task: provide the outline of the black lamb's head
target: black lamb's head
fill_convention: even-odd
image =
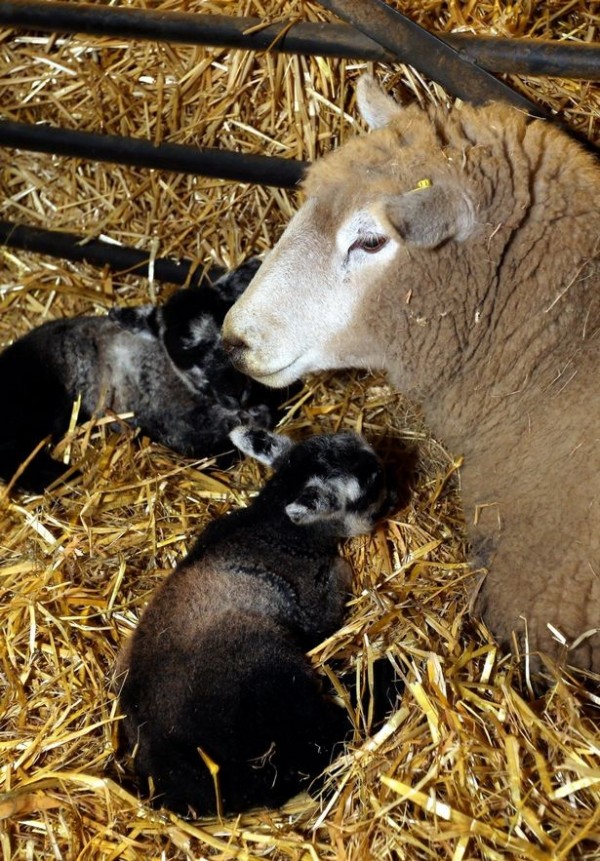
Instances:
[[[210,315],[220,328],[222,326],[225,315],[246,289],[261,265],[261,261],[256,257],[251,257],[233,270],[228,271],[219,266],[212,266],[201,279],[190,287],[190,291],[198,295],[197,313],[205,313]]]
[[[220,335],[219,326],[207,306],[203,291],[186,289],[174,293],[163,306],[157,309],[158,333],[171,360],[181,371],[188,371],[192,366],[206,364],[220,347]]]
[[[108,317],[121,327],[141,337],[160,340],[175,371],[190,389],[198,393],[210,390],[215,397],[226,406],[244,406],[249,402],[252,384],[249,379],[234,368],[222,345],[220,330],[225,314],[249,284],[260,265],[258,258],[251,258],[230,273],[213,267],[198,286],[174,292],[162,306],[145,305],[133,308],[112,308]],[[261,400],[259,392],[250,405]],[[277,405],[285,399],[279,394],[276,400]],[[265,404],[271,410],[271,401],[266,397]]]
[[[219,298],[215,301],[215,317],[221,326],[228,310],[239,298],[251,282],[261,265],[261,261],[256,257],[251,257],[235,269],[225,273],[212,282],[207,289]]]
[[[273,467],[277,471],[267,486],[271,504],[283,505],[288,519],[299,526],[321,524],[328,531],[340,537],[347,537],[371,531],[377,522],[390,513],[397,501],[397,493],[383,464],[371,446],[359,435],[349,432],[315,436],[294,445],[287,437],[252,428],[236,428],[229,436],[240,450]]]

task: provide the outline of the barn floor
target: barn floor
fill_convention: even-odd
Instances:
[[[346,372],[313,376],[282,414],[280,430],[298,436],[341,428],[361,431],[401,463],[416,449],[418,462],[411,501],[370,536],[350,540],[343,549],[355,569],[355,588],[345,628],[313,652],[314,665],[331,674],[331,662],[352,668],[366,685],[372,660],[386,654],[406,682],[405,692],[382,728],[372,732],[367,715],[357,714],[355,737],[333,768],[322,798],[297,797],[279,811],[257,811],[236,819],[189,821],[150,809],[120,783],[112,751],[117,711],[109,681],[116,654],[132,630],[152,591],[178,562],[204,523],[246,502],[266,478],[266,470],[245,461],[222,473],[211,463],[185,460],[125,428],[116,435],[101,421],[76,428],[59,447],[59,454],[81,470],[81,478],[42,497],[0,492],[0,621],[5,635],[0,652],[0,845],[5,859],[223,859],[288,861],[462,859],[600,859],[600,753],[597,697],[567,673],[558,674],[547,695],[537,699],[515,663],[497,650],[488,631],[468,618],[469,595],[479,575],[467,568],[457,472],[461,456],[431,437],[418,410],[380,376]],[[1,118],[249,152],[312,160],[358,131],[352,82],[370,64],[281,55],[24,31],[0,31],[0,114]],[[206,265],[218,260],[229,266],[272,247],[298,200],[284,190],[0,149],[0,218],[102,238]],[[50,318],[76,313],[104,313],[112,305],[161,301],[173,288],[158,282],[13,250],[0,247],[0,345]],[[600,7],[582,0],[549,0],[518,4],[398,0],[396,6],[433,30],[599,41]],[[593,142],[600,143],[600,86],[588,82],[529,78],[513,82],[532,99],[547,106]],[[152,8],[258,16],[275,20],[332,20],[315,4],[291,0],[159,0]],[[445,93],[402,64],[391,70],[377,64],[375,71],[384,83],[408,100],[445,99]]]

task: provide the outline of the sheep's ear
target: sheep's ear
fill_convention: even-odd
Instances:
[[[382,90],[379,84],[371,74],[364,74],[358,80],[356,92],[356,97],[359,113],[371,130],[383,127],[402,114],[402,107],[390,96]]]
[[[376,208],[407,243],[427,248],[434,248],[450,238],[462,242],[470,235],[474,223],[473,208],[467,197],[460,191],[450,189],[442,185],[430,185],[387,199]]]
[[[357,499],[360,489],[357,480],[351,476],[345,479],[338,477],[329,481],[317,478],[310,479],[294,501],[286,506],[286,514],[293,523],[300,525],[306,525],[322,520],[330,519],[344,513],[349,503]]]
[[[249,456],[268,466],[275,466],[286,453],[292,448],[293,444],[288,437],[272,433],[266,430],[244,426],[238,426],[229,433],[229,438],[240,451]]]

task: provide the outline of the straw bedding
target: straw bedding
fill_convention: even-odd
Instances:
[[[373,734],[366,715],[356,715],[356,737],[332,768],[327,792],[317,801],[301,795],[279,811],[259,811],[234,820],[189,822],[150,810],[119,783],[113,756],[115,702],[108,683],[116,652],[133,628],[150,594],[186,551],[198,530],[212,518],[244,503],[265,478],[264,470],[246,461],[225,472],[174,455],[127,429],[116,435],[101,421],[76,428],[60,446],[60,454],[82,471],[80,479],[42,498],[3,494],[0,503],[1,682],[0,843],[5,859],[324,859],[559,859],[600,857],[598,699],[577,680],[560,674],[546,696],[537,700],[513,662],[498,653],[487,631],[467,619],[469,592],[477,578],[466,567],[456,476],[458,457],[430,438],[418,412],[380,378],[360,372],[313,376],[285,413],[280,428],[296,436],[351,427],[402,452],[418,446],[419,462],[412,501],[372,536],[354,539],[343,548],[357,574],[346,626],[312,656],[325,673],[333,657],[352,667],[365,685],[373,659],[386,652],[406,682],[405,694],[384,725]],[[0,104],[5,118],[113,133],[310,159],[357,132],[351,83],[366,64],[86,37],[0,32]],[[21,152],[1,151],[1,216],[39,226],[101,236],[159,254],[192,258],[202,267],[215,259],[229,265],[272,246],[294,207],[294,196],[281,191]],[[0,250],[0,344],[49,318],[162,299],[170,288],[155,282],[4,249]],[[514,4],[405,1],[397,5],[437,32],[463,28],[489,34],[598,40],[598,4],[567,0]],[[532,79],[514,83],[596,142],[600,136],[600,88],[584,82]],[[302,2],[166,0],[159,7],[285,19],[328,20],[316,7]],[[445,98],[443,92],[404,66],[375,71],[409,99]]]

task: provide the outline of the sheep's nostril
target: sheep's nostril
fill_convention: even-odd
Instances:
[[[223,346],[226,352],[230,355],[240,355],[244,350],[248,348],[248,344],[241,337],[234,336],[223,337]]]
[[[244,359],[249,350],[249,345],[244,339],[237,336],[227,336],[222,338],[223,347],[232,365],[245,373],[247,373]]]

